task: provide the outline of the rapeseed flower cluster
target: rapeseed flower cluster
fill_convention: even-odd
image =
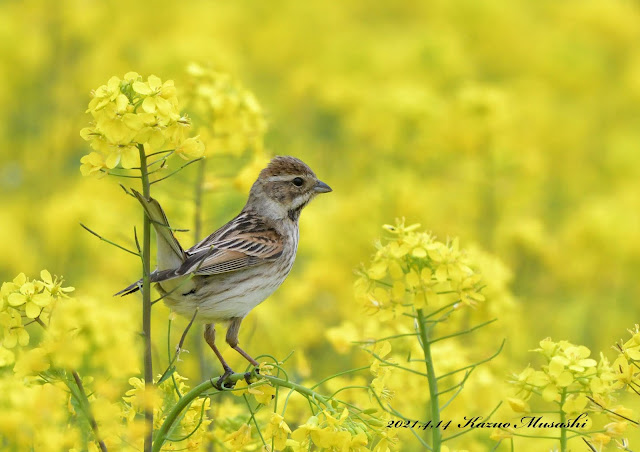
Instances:
[[[357,452],[371,451],[380,452],[386,452],[395,447],[395,435],[393,430],[383,428],[384,422],[371,416],[352,415],[346,407],[341,412],[330,412],[326,410],[308,418],[306,422],[294,430],[285,444],[297,452],[307,451],[314,446],[318,448],[332,451]]]
[[[279,406],[277,386],[266,379],[262,378],[249,384],[243,380],[237,382],[232,393],[237,397],[258,402],[253,412],[258,428],[250,422],[236,422],[243,417],[230,417],[221,424],[227,427],[224,444],[232,450],[244,450],[248,447],[254,447],[264,441],[269,448],[272,443],[275,450],[282,450],[286,448],[298,452],[306,451],[313,447],[336,451],[373,451],[386,452],[396,448],[395,432],[384,427],[389,415],[374,408],[360,408],[364,402],[365,406],[370,404],[366,397],[357,400],[332,397],[328,399],[318,395],[318,399],[313,396],[305,395],[312,410],[312,416],[306,417],[306,421],[295,427],[284,418],[291,411],[301,416],[300,407],[292,409],[287,395],[284,410],[280,413],[274,408]],[[269,369],[263,364],[259,375],[269,375]],[[274,407],[273,411],[266,413],[259,408]],[[382,366],[375,367],[380,375],[385,374]],[[295,397],[290,400],[296,405]],[[285,388],[280,387],[280,395]],[[381,354],[387,351],[386,346]]]
[[[166,417],[166,413],[189,388],[184,377],[176,373],[147,391],[142,379],[130,376],[139,374],[139,349],[135,335],[137,325],[133,316],[117,302],[72,299],[67,295],[75,289],[65,286],[62,279],[43,269],[39,279],[31,279],[22,273],[2,286],[2,314],[14,319],[15,325],[8,325],[3,338],[4,371],[0,373],[0,389],[7,395],[0,404],[3,415],[0,436],[3,445],[12,450],[98,450],[98,441],[110,450],[133,450],[142,446],[144,431],[143,411],[148,405],[154,410],[156,427],[160,426]],[[182,414],[163,450],[198,450],[208,436],[210,399],[197,398]],[[44,305],[36,315],[29,310],[28,303],[37,303]],[[11,372],[7,372],[8,365],[15,362]],[[30,331],[36,339],[30,341]]]
[[[264,112],[254,93],[249,90],[237,79],[228,73],[192,62],[188,66],[184,92],[181,96],[184,102],[184,108],[192,120],[194,129],[205,146],[205,157],[216,157],[216,166],[207,170],[207,178],[202,189],[221,185],[231,185],[244,193],[250,188],[260,170],[267,164],[269,157],[264,144],[264,136],[267,130],[267,123]]]
[[[407,309],[438,308],[451,303],[456,307],[473,307],[486,299],[481,293],[482,287],[481,276],[472,269],[471,264],[465,252],[460,249],[458,239],[441,242],[427,232],[418,232],[419,224],[405,225],[403,220],[396,220],[396,224],[383,226],[389,235],[384,243],[376,243],[377,251],[370,265],[363,270],[360,277],[356,282],[356,295],[370,313],[380,313],[393,316]]]
[[[370,397],[394,419],[425,419],[425,412],[434,425],[451,417],[450,413],[463,409],[489,414],[492,406],[498,403],[495,385],[502,363],[494,364],[504,345],[493,336],[484,338],[495,343],[495,349],[489,354],[474,347],[477,331],[493,323],[495,319],[486,304],[492,304],[494,313],[507,312],[512,301],[507,283],[510,276],[498,259],[476,247],[471,252],[461,249],[457,239],[440,242],[432,235],[422,231],[417,224],[407,226],[403,220],[396,220],[395,225],[384,225],[387,239],[376,244],[377,250],[370,263],[361,270],[355,285],[356,297],[364,303],[366,310],[377,314],[364,317],[364,331],[360,332],[354,324],[344,324],[327,332],[327,336],[336,347],[345,348],[348,340],[357,341],[372,358],[369,370],[373,377],[368,386]],[[433,428],[425,430],[420,445],[435,451],[445,450],[443,442],[470,432],[454,432]],[[495,282],[481,274],[480,268],[497,277]],[[407,397],[406,388],[423,387]],[[397,433],[404,439],[409,430],[399,429]],[[485,284],[491,296],[487,299],[484,294]],[[460,309],[470,306],[477,309]],[[466,444],[476,444],[468,439]]]
[[[112,445],[121,441],[125,435],[116,407],[121,404],[120,387],[123,378],[137,371],[137,355],[133,319],[125,310],[107,302],[98,303],[90,299],[76,300],[68,296],[75,288],[66,286],[63,279],[43,269],[39,279],[31,279],[23,273],[2,285],[2,318],[12,320],[5,327],[2,348],[3,361],[0,366],[0,385],[8,397],[3,398],[1,410],[6,416],[0,427],[0,437],[8,450],[86,450],[95,446],[89,436],[89,420],[93,419],[102,429],[104,442]],[[115,329],[111,325],[122,325],[128,332]],[[82,375],[92,375],[83,379]]]
[[[34,450],[43,451],[84,450],[82,438],[83,433],[80,429],[69,426],[73,419],[69,396],[63,385],[55,384],[41,384],[25,385],[24,379],[3,375],[0,379],[0,390],[3,395],[0,399],[0,439],[2,443],[3,450],[18,451]]]
[[[137,373],[139,368],[138,359],[139,348],[136,339],[136,332],[139,327],[128,307],[119,306],[119,299],[103,300],[84,297],[59,305],[56,309],[49,326],[44,333],[39,347],[45,351],[53,366],[63,369],[82,369],[100,381],[107,376],[111,379],[126,381],[131,374]],[[112,325],[118,325],[119,329],[114,329]]]
[[[539,370],[528,367],[514,377],[513,382],[519,389],[519,398],[511,401],[512,406],[522,406],[534,393],[540,396],[547,402],[562,402],[562,410],[568,414],[573,414],[581,411],[588,405],[588,396],[606,401],[617,388],[615,375],[612,367],[608,360],[601,354],[599,362],[590,357],[591,352],[586,346],[577,346],[567,341],[555,342],[548,338],[540,341],[540,348],[532,350],[545,358],[546,362]]]
[[[258,153],[263,151],[264,147],[263,139],[267,128],[264,112],[255,95],[230,74],[212,69],[196,63],[190,63],[187,68],[187,78],[184,96],[185,109],[190,113],[195,128],[206,147],[206,155],[229,155],[240,157],[248,150]]]
[[[39,279],[31,280],[23,273],[2,285],[3,305],[0,314],[4,328],[2,346],[3,365],[12,364],[15,360],[14,351],[19,344],[22,348],[31,345],[28,349],[21,350],[13,371],[23,375],[36,376],[42,371],[52,368],[60,370],[79,368],[92,372],[105,373],[111,378],[124,377],[137,370],[136,347],[132,345],[135,327],[132,317],[117,307],[116,302],[99,302],[91,299],[75,300],[68,295],[75,288],[63,286],[64,279],[52,276],[47,270],[42,270]],[[30,333],[36,332],[39,339],[37,344],[30,343]],[[107,327],[116,324],[127,328],[126,333]],[[66,303],[60,303],[60,299],[65,299]]]
[[[82,129],[80,133],[81,137],[89,142],[94,151],[82,158],[81,173],[86,176],[91,175],[102,176],[115,168],[132,169],[140,166],[140,151],[148,155],[154,155],[166,151],[164,158],[172,152],[186,160],[202,157],[205,145],[196,137],[188,137],[192,125],[188,117],[180,114],[176,88],[172,80],[163,81],[155,75],[151,75],[145,80],[137,72],[129,72],[121,79],[115,76],[111,77],[107,83],[94,90],[87,111],[93,118],[92,124]]]
[[[154,413],[154,428],[159,428],[165,420],[168,410],[177,402],[181,395],[189,391],[190,387],[186,383],[187,379],[176,372],[171,377],[150,388],[146,388],[144,380],[135,376],[129,379],[130,388],[126,392],[122,400],[120,416],[130,425],[137,425],[143,417],[145,407],[150,407]],[[195,399],[182,414],[179,422],[174,426],[170,440],[164,444],[162,450],[170,451],[175,450],[201,450],[201,446],[208,440],[209,434],[208,426],[213,422],[209,417],[210,399],[205,397]],[[143,443],[142,434],[137,439],[137,448],[141,450]]]
[[[0,344],[0,366],[5,366],[11,364],[15,361],[15,355],[13,351],[18,345],[23,347],[29,344],[30,336],[26,326],[35,322],[40,322],[47,325],[50,320],[50,314],[59,299],[68,298],[68,294],[74,291],[74,287],[63,287],[63,278],[53,277],[47,270],[41,270],[40,279],[31,280],[22,272],[10,282],[4,282],[0,289],[0,322],[2,337]]]
[[[561,442],[566,440],[567,431],[577,431],[581,435],[589,438],[588,442],[599,450],[614,439],[620,440],[627,431],[628,421],[633,415],[632,411],[617,402],[617,395],[629,374],[625,375],[623,360],[619,358],[612,363],[601,353],[598,360],[591,358],[591,352],[587,347],[573,344],[565,340],[556,342],[549,338],[540,341],[540,347],[533,351],[544,358],[545,362],[539,369],[529,366],[519,373],[514,375],[511,382],[517,389],[516,396],[508,398],[508,402],[513,412],[537,414],[530,406],[533,396],[541,398],[543,402],[553,403],[560,422],[583,415],[585,424],[573,429],[566,425],[559,427]],[[592,416],[603,412],[609,422],[596,429]],[[510,432],[503,432],[502,437],[510,437]]]

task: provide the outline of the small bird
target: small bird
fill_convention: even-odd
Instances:
[[[319,180],[311,169],[299,159],[289,156],[276,156],[260,173],[250,191],[246,205],[236,217],[185,252],[175,237],[164,212],[159,203],[153,198],[148,199],[134,189],[134,196],[139,200],[156,231],[157,241],[157,269],[150,274],[166,305],[179,314],[206,323],[204,337],[224,368],[224,373],[218,381],[222,384],[233,373],[215,344],[215,324],[220,323],[228,324],[226,342],[254,366],[259,363],[239,347],[238,334],[241,322],[250,311],[268,297],[283,283],[290,271],[295,259],[299,238],[298,222],[301,211],[316,195],[333,191],[327,184]],[[116,293],[123,296],[138,291],[141,286],[141,280]]]

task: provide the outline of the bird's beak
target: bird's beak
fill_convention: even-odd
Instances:
[[[313,190],[317,193],[325,193],[332,192],[332,189],[327,184],[323,182],[318,180],[315,185]]]

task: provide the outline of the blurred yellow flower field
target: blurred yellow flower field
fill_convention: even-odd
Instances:
[[[0,88],[0,285],[0,449],[9,451],[210,450],[452,451],[638,450],[640,442],[640,307],[640,49],[640,3],[625,0],[403,1],[140,2],[67,0],[55,4],[26,0],[0,3],[0,69],[5,76]],[[274,155],[294,155],[307,163],[334,191],[310,204],[301,216],[297,261],[284,285],[245,319],[239,341],[262,365],[248,377],[234,373],[235,388],[219,391],[211,385],[223,370],[202,337],[202,325],[192,325],[180,350],[175,349],[189,321],[170,312],[162,303],[152,304],[150,325],[143,326],[143,297],[112,295],[142,277],[143,213],[129,193],[146,187],[163,206],[179,241],[187,248],[231,219],[241,208],[258,173]],[[225,344],[220,350],[234,369],[244,371],[246,362]],[[153,413],[153,445],[146,438]]]

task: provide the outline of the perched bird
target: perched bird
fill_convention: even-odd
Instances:
[[[249,312],[273,293],[284,281],[291,269],[295,259],[299,238],[298,220],[302,209],[318,194],[333,191],[327,184],[319,180],[311,169],[299,159],[288,156],[279,156],[272,159],[266,168],[262,170],[250,191],[246,205],[236,217],[188,250],[183,250],[173,233],[163,209],[155,199],[148,199],[138,192],[133,192],[144,208],[156,231],[157,239],[157,269],[150,275],[167,306],[179,314],[206,323],[204,337],[222,364],[225,372],[219,381],[223,382],[233,372],[215,345],[215,324],[228,323],[226,342],[253,365],[258,366],[257,362],[238,345],[238,333],[242,321]],[[126,295],[140,290],[141,280],[115,294]]]

